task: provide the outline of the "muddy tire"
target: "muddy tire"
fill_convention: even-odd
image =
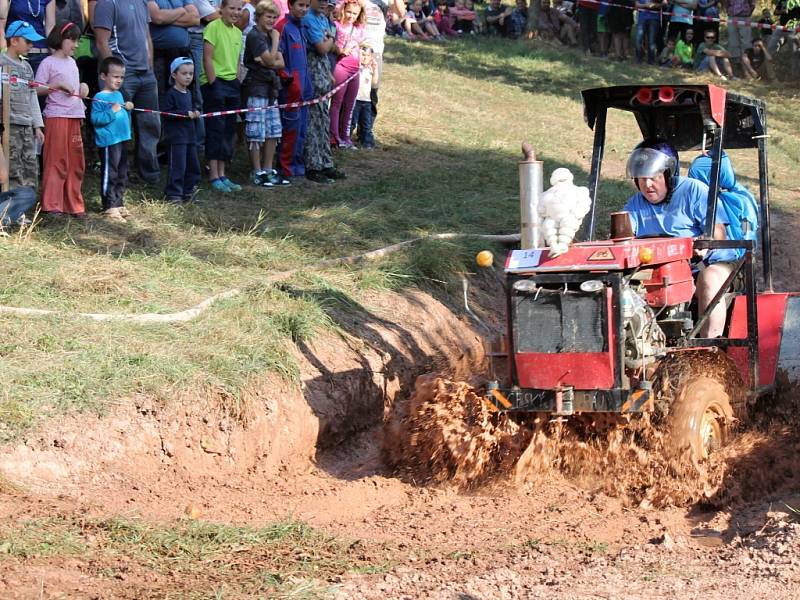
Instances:
[[[742,419],[745,408],[743,384],[740,374],[731,360],[726,354],[716,351],[690,351],[671,354],[659,366],[656,378],[656,416],[666,434],[665,445],[668,451],[682,453],[688,449],[694,459],[706,459],[712,453],[725,445],[736,422]]]
[[[724,384],[712,377],[700,375],[688,380],[681,388],[672,404],[667,423],[669,447],[678,452],[690,449],[692,456],[698,459],[706,459],[710,454],[724,446],[728,440],[733,420],[733,411]]]

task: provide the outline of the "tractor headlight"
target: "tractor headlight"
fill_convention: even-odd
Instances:
[[[601,291],[605,287],[603,282],[599,280],[588,280],[580,283],[580,290],[585,293],[595,293]]]
[[[535,291],[537,287],[535,282],[529,279],[523,279],[515,282],[512,287],[515,291],[524,292],[531,292]]]

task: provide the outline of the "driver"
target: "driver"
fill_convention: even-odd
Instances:
[[[654,236],[687,237],[696,238],[704,234],[709,190],[706,184],[696,180],[679,176],[679,161],[677,151],[667,142],[657,139],[648,139],[639,144],[630,155],[626,169],[627,177],[632,178],[638,192],[629,198],[624,209],[629,212],[634,234],[638,237]],[[700,264],[696,285],[698,307],[701,315],[733,269],[731,262],[736,259],[735,250],[718,249],[707,253]],[[713,310],[699,332],[702,337],[713,338],[722,335],[726,319],[726,305],[721,301]],[[726,239],[727,213],[718,201],[713,239]]]

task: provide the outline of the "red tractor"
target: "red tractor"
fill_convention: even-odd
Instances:
[[[571,245],[566,253],[551,258],[546,249],[530,247],[524,228],[522,249],[510,251],[505,262],[506,284],[507,332],[497,356],[505,356],[506,372],[487,384],[486,397],[499,412],[535,413],[569,421],[624,421],[653,410],[667,421],[672,438],[701,458],[725,442],[731,423],[745,418],[748,403],[774,390],[780,373],[793,380],[795,361],[795,339],[800,333],[800,299],[788,293],[773,293],[768,191],[766,110],[764,102],[709,85],[666,86],[649,85],[601,88],[582,91],[586,121],[595,134],[589,186],[592,207],[583,224],[582,241]],[[712,163],[705,235],[698,238],[595,239],[597,201],[605,141],[606,117],[608,109],[626,110],[634,115],[644,138],[664,138],[680,151],[708,148]],[[719,189],[719,165],[723,149],[755,148],[758,152],[760,227],[759,243],[749,240],[712,240]],[[745,254],[735,263],[732,273],[702,315],[693,300],[694,286],[691,262],[695,249],[742,248]],[[697,336],[710,311],[722,301],[728,306],[724,336],[708,340]],[[760,292],[754,254],[760,253]],[[522,188],[523,201],[530,192],[530,183]]]

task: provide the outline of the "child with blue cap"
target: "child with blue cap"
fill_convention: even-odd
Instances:
[[[194,109],[194,103],[190,88],[194,77],[194,63],[190,57],[178,57],[171,62],[170,69],[173,86],[166,91],[162,112],[186,116],[175,116],[163,115],[164,138],[168,146],[168,174],[164,195],[167,202],[177,204],[194,201],[201,173],[197,149],[197,139],[194,121],[199,117],[199,112]]]
[[[12,187],[30,187],[35,189],[38,184],[38,161],[36,157],[36,144],[40,146],[44,143],[43,128],[44,124],[35,88],[29,86],[25,83],[18,82],[9,84],[10,94],[10,112],[9,182]],[[0,68],[7,67],[10,76],[29,82],[34,80],[34,70],[25,58],[35,42],[45,39],[26,21],[14,21],[8,27],[6,37],[8,46],[6,53],[0,54]]]

